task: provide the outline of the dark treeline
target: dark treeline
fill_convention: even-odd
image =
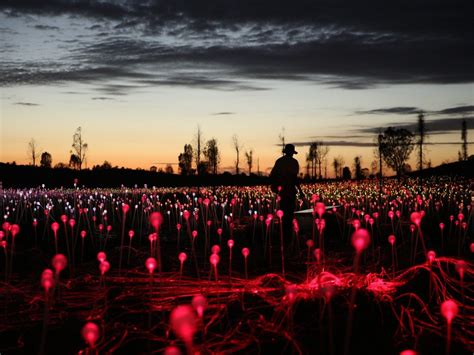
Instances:
[[[192,175],[187,176],[142,170],[138,170],[123,168],[97,169],[88,169],[78,170],[66,168],[51,168],[37,167],[29,165],[19,165],[4,163],[0,163],[0,179],[4,188],[15,187],[37,187],[43,184],[50,188],[55,187],[73,187],[76,178],[78,181],[78,186],[95,187],[119,187],[123,185],[127,187],[142,187],[146,184],[150,188],[153,186],[159,187],[168,186],[213,186],[222,185],[227,186],[236,185],[238,186],[268,184],[268,177],[264,176],[259,176],[252,174],[249,176],[241,174],[237,175],[233,175],[229,173],[218,174]]]
[[[270,184],[268,177],[254,174],[248,176],[243,174],[233,175],[227,172],[222,174],[190,175],[186,176],[149,171],[121,168],[76,170],[67,168],[52,168],[36,167],[29,165],[20,165],[5,163],[0,163],[0,180],[4,188],[15,187],[37,187],[43,184],[50,188],[55,187],[69,188],[74,186],[74,180],[78,180],[78,186],[95,187],[118,187],[122,186],[131,187],[142,187],[146,184],[149,188],[154,186],[158,187],[175,186],[241,186],[264,185]],[[416,176],[420,174],[425,176],[438,175],[458,175],[474,179],[474,158],[469,160],[440,165],[440,166],[410,173],[409,176]],[[303,179],[303,182],[316,182],[310,179]]]

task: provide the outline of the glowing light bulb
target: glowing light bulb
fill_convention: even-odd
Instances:
[[[67,259],[65,255],[61,254],[57,254],[53,257],[52,261],[52,265],[58,275],[62,270],[64,270],[66,268],[67,264]]]
[[[146,260],[145,265],[151,275],[153,273],[157,266],[157,262],[155,258],[151,257],[150,257]]]
[[[246,258],[248,257],[249,253],[250,253],[249,248],[246,248],[246,247],[242,249],[242,255]]]
[[[220,258],[218,254],[212,254],[210,257],[210,263],[215,267],[216,267],[220,260]]]
[[[110,270],[110,263],[107,261],[105,260],[100,263],[99,268],[102,276],[103,275]]]
[[[211,252],[214,254],[219,254],[220,250],[221,250],[219,246],[220,245],[215,245],[211,248]]]
[[[455,301],[451,300],[447,300],[442,303],[441,308],[441,313],[443,317],[447,320],[448,324],[451,324],[452,320],[457,316],[458,312],[459,311],[458,306]]]
[[[370,235],[368,231],[366,229],[360,228],[354,232],[351,239],[353,247],[354,247],[357,253],[361,252],[369,246],[370,242]]]
[[[51,225],[51,228],[55,234],[59,229],[59,224],[57,222],[53,222]]]
[[[173,309],[170,315],[170,325],[173,332],[187,344],[192,344],[192,340],[195,333],[197,329],[197,323],[195,314],[194,310],[191,306],[187,305],[180,305]]]
[[[101,262],[101,263],[105,261],[107,257],[105,252],[102,251],[98,253],[97,256],[98,261]]]
[[[94,347],[97,341],[100,337],[100,330],[96,323],[91,322],[87,322],[82,329],[82,336],[85,342],[92,347]]]
[[[390,235],[388,238],[388,242],[393,246],[395,244],[396,238],[394,235]]]
[[[230,239],[229,239],[227,243],[227,244],[229,248],[233,248],[234,244],[234,240]]]
[[[178,258],[181,263],[184,263],[182,262],[186,261],[187,257],[187,254],[184,252],[180,252]]]
[[[192,304],[193,307],[196,311],[199,317],[202,318],[203,316],[204,310],[206,309],[207,305],[207,301],[205,297],[202,295],[200,294],[193,297]]]

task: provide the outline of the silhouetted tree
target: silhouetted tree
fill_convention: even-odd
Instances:
[[[200,169],[201,156],[202,150],[202,132],[200,127],[198,124],[197,131],[195,138],[196,140],[195,158],[196,168],[199,175],[202,169]]]
[[[75,154],[71,154],[70,157],[69,163],[69,167],[70,167],[74,169],[80,169],[80,158]]]
[[[355,178],[356,180],[360,180],[363,178],[362,173],[361,162],[361,158],[360,156],[356,156],[354,159],[354,168]]]
[[[310,144],[309,151],[307,155],[307,159],[310,164],[311,169],[310,174],[310,175],[313,179],[316,178],[316,166],[318,159],[318,146],[319,146],[318,142],[314,142]]]
[[[197,166],[197,171],[198,175],[204,175],[208,174],[209,170],[209,163],[206,161],[200,161],[198,168]]]
[[[253,150],[251,149],[245,153],[247,163],[248,167],[249,175],[249,177],[252,171],[253,163]]]
[[[208,141],[207,142],[205,147],[203,153],[207,160],[207,162],[213,174],[217,174],[218,168],[218,166],[220,162],[220,153],[218,147],[217,141],[214,137]]]
[[[281,146],[281,150],[282,154],[284,154],[283,152],[285,145],[285,129],[283,126],[281,132],[279,135],[279,138],[278,136]]]
[[[174,170],[172,166],[169,164],[167,164],[165,168],[165,173],[168,174],[174,174]]]
[[[85,160],[88,147],[88,144],[83,141],[82,134],[82,128],[80,127],[79,126],[73,136],[73,141],[71,154],[75,156],[78,159],[77,162],[78,169],[81,170],[82,169],[82,165]]]
[[[69,167],[68,165],[62,162],[60,162],[55,165],[54,166],[55,169],[64,169]]]
[[[463,143],[462,144],[462,155],[461,153],[462,160],[466,160],[468,159],[467,140],[467,123],[465,118],[463,118],[462,123],[461,138]]]
[[[180,154],[178,158],[179,162],[179,166],[181,173],[181,175],[187,175],[191,174],[192,168],[193,153],[193,149],[191,145],[187,143],[184,147],[184,152]]]
[[[323,142],[318,142],[317,149],[317,153],[316,157],[318,166],[319,178],[322,179],[322,165],[323,161],[326,161],[326,164],[327,166],[327,162],[326,160],[329,152],[329,147],[324,145]]]
[[[235,174],[237,174],[237,176],[240,172],[239,168],[240,158],[240,151],[241,147],[238,140],[238,137],[235,133],[232,138],[233,146],[236,153],[235,168]]]
[[[47,168],[51,168],[52,164],[52,158],[51,154],[47,152],[43,152],[41,155],[40,166],[43,167]]]
[[[336,157],[335,157],[332,164],[335,172],[335,177],[336,179],[342,176],[342,170],[344,163],[344,159],[340,156]]]
[[[414,148],[413,143],[414,135],[407,130],[402,128],[398,129],[389,126],[380,136],[380,154],[387,165],[395,171],[398,178],[402,175],[405,162],[408,160],[410,155]]]
[[[349,167],[345,166],[342,171],[342,178],[345,180],[350,180],[351,178],[351,172]]]
[[[28,151],[27,149],[28,155],[31,159],[32,165],[35,166],[36,166],[36,160],[39,156],[40,154],[38,151],[37,143],[36,142],[34,138],[33,138],[29,141],[28,146]]]
[[[425,121],[423,112],[418,115],[418,138],[419,136],[418,145],[418,154],[419,152],[418,161],[418,170],[422,170],[423,168],[424,155],[423,151],[423,147],[426,136]]]

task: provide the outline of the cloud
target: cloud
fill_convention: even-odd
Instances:
[[[114,98],[106,97],[93,97],[92,100],[114,100]]]
[[[28,106],[38,106],[40,105],[36,103],[26,102],[18,102],[14,103],[15,105]]]
[[[468,129],[474,129],[474,117],[452,117],[450,118],[443,118],[425,121],[425,128],[428,135],[436,134],[440,134],[452,132],[461,132],[461,128],[462,122],[465,118],[467,125]],[[400,124],[394,122],[386,125],[386,127],[390,127],[401,128],[406,129],[412,132],[417,132],[417,123],[415,119],[413,122]],[[371,134],[377,134],[380,130],[384,130],[386,128],[376,127],[370,127],[366,128],[361,128],[356,130],[357,132]]]
[[[445,115],[449,115],[454,114],[452,115],[463,114],[469,114],[474,113],[474,105],[470,105],[466,106],[460,106],[448,108],[438,111],[431,112],[435,114]]]
[[[232,115],[236,113],[233,112],[217,112],[215,113],[210,114],[212,115]]]
[[[34,28],[40,30],[59,30],[59,27],[55,26],[43,25],[35,25]]]
[[[323,141],[324,146],[335,147],[375,147],[377,143],[371,142],[365,142],[347,141],[343,140],[335,141],[327,141],[323,140],[322,143]],[[314,142],[312,141],[303,141],[301,142],[294,142],[293,144],[296,146],[309,146]]]
[[[376,109],[365,111],[357,111],[356,114],[379,114],[377,115],[384,114],[394,114],[411,115],[420,113],[422,110],[416,107],[392,107],[388,108],[384,108]]]
[[[86,40],[68,42],[68,55],[56,58],[39,66],[23,61],[8,63],[0,78],[0,85],[50,84],[60,81],[88,82],[99,86],[105,80],[129,81],[131,85],[139,85],[135,81],[139,79],[146,80],[148,84],[224,90],[260,90],[269,88],[258,81],[279,80],[306,81],[343,89],[358,90],[389,84],[445,84],[474,82],[474,37],[471,23],[472,4],[471,0],[459,0],[447,3],[435,1],[389,0],[382,6],[376,0],[366,0],[359,2],[324,0],[319,1],[247,0],[236,2],[229,0],[178,1],[173,0],[143,1],[46,0],[39,2],[32,0],[3,1],[0,8],[8,16],[24,16],[31,14],[45,17],[63,15],[85,22],[84,30],[92,31]],[[197,74],[182,75],[183,67]]]

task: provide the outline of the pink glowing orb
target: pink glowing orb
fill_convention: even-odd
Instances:
[[[163,218],[160,212],[153,212],[150,216],[149,221],[150,219],[150,223],[155,230],[158,230],[163,221]]]
[[[221,236],[223,232],[222,228],[218,228],[217,230],[217,234],[220,236]]]
[[[207,301],[205,297],[203,295],[199,294],[199,295],[194,296],[192,300],[192,305],[193,307],[196,311],[200,319],[201,318],[203,317],[204,310],[206,309],[207,305]]]
[[[314,255],[317,261],[320,262],[321,256],[321,250],[320,248],[316,248],[314,251]]]
[[[396,238],[394,235],[390,235],[388,238],[388,242],[393,246],[395,244]]]
[[[99,231],[102,232],[104,226],[102,225],[104,224],[99,224]]]
[[[176,227],[178,231],[178,233],[181,229],[181,225],[182,224],[178,223],[177,222]]]
[[[459,274],[461,279],[465,278],[464,277],[465,272],[467,269],[467,263],[463,260],[459,260],[456,264],[455,268],[456,270]]]
[[[2,229],[6,232],[8,232],[10,229],[10,223],[8,222],[4,222],[2,225]]]
[[[227,243],[228,247],[232,249],[232,248],[234,245],[234,240],[230,239],[229,239]]]
[[[432,263],[436,258],[436,252],[432,250],[431,250],[427,252],[427,258],[430,263]]]
[[[145,265],[151,275],[153,273],[157,266],[157,262],[155,258],[151,257],[150,257],[146,260]]]
[[[42,274],[41,279],[41,285],[45,291],[47,293],[54,285],[53,273],[52,270],[48,269],[45,269]]]
[[[130,207],[128,204],[124,203],[122,206],[122,210],[123,214],[125,214],[129,211]]]
[[[20,229],[19,225],[15,224],[13,224],[12,226],[11,224],[10,231],[11,233],[14,238],[20,231]]]
[[[418,352],[417,352],[413,350],[403,350],[405,351],[401,351],[400,354],[401,355],[418,355]]]
[[[63,223],[66,223],[68,219],[66,215],[62,214],[60,218]]]
[[[394,213],[391,209],[388,213],[388,217],[391,219],[393,219],[395,214]]]
[[[190,212],[188,210],[184,210],[186,211],[183,211],[183,217],[186,219],[184,220],[188,220],[190,215]]]
[[[413,233],[415,231],[416,227],[414,224],[411,224],[410,227],[410,231]]]
[[[182,355],[182,353],[180,349],[178,347],[174,346],[167,346],[164,351],[164,355]]]
[[[67,264],[67,259],[65,255],[61,254],[57,254],[53,257],[52,261],[52,265],[58,275],[62,270],[64,270],[66,268]]]
[[[276,214],[279,219],[280,219],[282,218],[284,214],[282,210],[277,210]]]
[[[38,223],[37,219],[35,218],[32,223],[34,227],[37,227]]]
[[[85,238],[87,234],[87,232],[83,230],[82,230],[80,234],[81,238]]]
[[[357,253],[361,252],[369,246],[370,242],[370,235],[368,231],[366,229],[360,228],[354,232],[351,239],[353,247],[354,247]]]
[[[318,214],[321,219],[326,210],[325,204],[322,202],[317,202],[315,205],[315,210],[317,214]]]
[[[319,223],[319,227],[322,231],[325,227],[326,223],[324,219],[321,219]]]
[[[463,221],[464,217],[464,214],[463,213],[459,213],[458,215],[458,219],[459,221]]]
[[[131,240],[133,238],[135,234],[133,230],[129,230],[128,235]]]
[[[422,216],[419,212],[412,212],[411,216],[410,217],[411,221],[417,226],[419,226],[421,222]]]
[[[178,258],[181,263],[184,263],[182,262],[186,261],[187,257],[187,254],[184,252],[180,252]]]
[[[455,301],[451,300],[447,300],[442,303],[441,308],[441,313],[443,317],[447,319],[448,324],[450,324],[454,318],[455,318],[459,311],[458,306]]]
[[[112,226],[111,225],[107,225],[107,229],[106,227],[107,232],[110,232],[112,230]]]
[[[215,267],[216,267],[220,260],[220,258],[218,254],[212,254],[210,257],[210,263]]]
[[[59,224],[57,222],[53,222],[51,225],[51,228],[55,234],[59,229]]]
[[[207,207],[208,206],[210,202],[209,198],[206,198],[203,200],[203,204]]]
[[[97,260],[102,263],[103,262],[105,261],[107,257],[105,252],[102,251],[98,253],[97,256]]]
[[[198,234],[197,230],[193,230],[191,234],[193,238],[195,238],[199,235]]]
[[[445,224],[441,222],[439,225],[440,230],[443,231],[445,226]]]
[[[308,248],[312,248],[314,245],[314,243],[312,239],[308,239],[306,242],[306,244]]]
[[[243,258],[247,258],[250,252],[248,247],[247,249],[246,247],[242,249],[242,255],[245,257]]]
[[[173,309],[170,315],[170,325],[173,332],[187,344],[192,344],[192,339],[197,329],[197,321],[196,316],[194,310],[191,306],[187,305],[180,305]]]
[[[100,263],[99,268],[101,275],[103,275],[107,272],[109,271],[110,267],[110,263],[108,261],[104,260],[104,261]]]
[[[353,227],[357,230],[359,229],[361,224],[359,220],[358,219],[354,219],[352,222]]]
[[[209,219],[206,223],[209,228],[212,224],[212,221],[210,220]]]
[[[2,240],[3,239],[5,235],[4,231],[0,230],[0,240]]]
[[[6,240],[2,240],[0,243],[0,246],[5,249],[6,249],[7,245],[7,244]]]
[[[69,221],[69,224],[70,228],[74,228],[74,227],[76,223],[75,219],[71,218]]]
[[[214,245],[213,247],[212,245],[211,252],[214,254],[219,254],[220,250],[221,250],[219,245]]]
[[[82,336],[84,340],[89,346],[94,347],[96,342],[100,337],[100,332],[99,328],[96,324],[92,322],[87,322],[82,329]]]
[[[470,250],[473,254],[474,253],[474,242],[470,244]]]

